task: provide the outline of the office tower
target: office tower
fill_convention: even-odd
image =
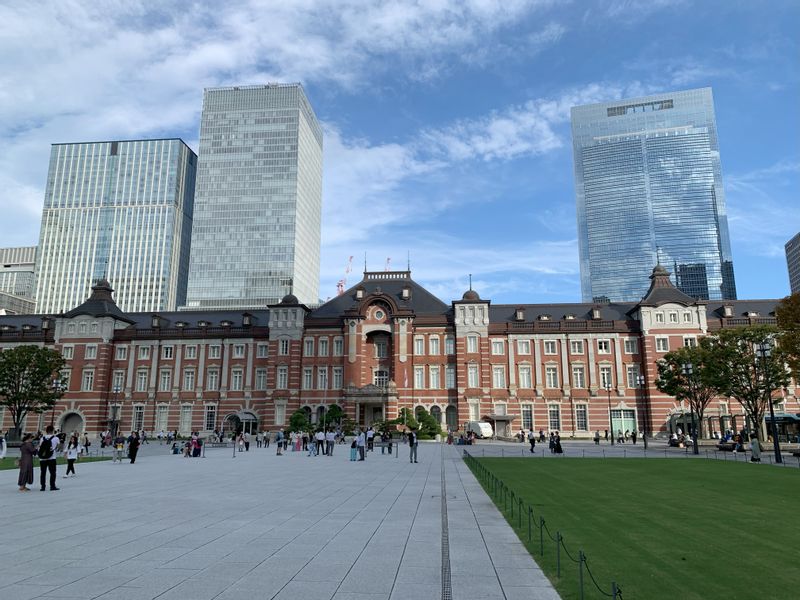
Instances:
[[[52,147],[45,197],[36,270],[37,310],[41,313],[61,312],[81,304],[89,295],[92,282],[106,277],[115,288],[117,304],[125,312],[174,310],[185,301],[194,195],[196,155],[181,139],[147,140],[57,144]]]
[[[785,244],[785,248],[788,271],[789,275],[790,289],[792,294],[800,293],[800,232]]]
[[[35,308],[34,295],[34,270],[36,250],[36,246],[28,247],[4,248],[0,249],[0,311],[17,314],[34,312]]]
[[[604,297],[612,301],[638,301],[645,293],[647,276],[658,262],[671,270],[674,284],[685,293],[699,299],[736,299],[736,294],[712,94],[710,87],[614,102],[575,107],[571,109],[582,295],[585,302]]]
[[[193,230],[187,308],[218,308],[241,309],[264,307],[292,293],[304,304],[318,303],[321,232],[322,131],[300,84],[271,84],[264,85],[205,89],[201,124],[198,179]]]

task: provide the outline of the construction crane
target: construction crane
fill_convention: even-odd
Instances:
[[[343,295],[346,288],[347,282],[347,276],[352,272],[352,266],[353,256],[349,256],[348,262],[344,272],[344,277],[337,282],[337,295]]]

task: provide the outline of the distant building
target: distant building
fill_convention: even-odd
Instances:
[[[789,277],[791,294],[800,293],[800,232],[785,244],[785,248]]]
[[[710,88],[704,88],[571,108],[582,296],[584,301],[604,297],[614,301],[638,301],[646,291],[646,277],[653,264],[659,262],[673,267],[673,281],[678,288],[694,298],[718,300],[737,298],[723,189],[712,92]]]
[[[0,249],[0,311],[14,314],[35,312],[34,294],[35,290],[35,281],[34,276],[36,252],[37,248],[33,247],[26,247],[4,248]]]
[[[60,144],[53,144],[46,188],[36,269],[37,310],[41,313],[57,313],[78,305],[89,295],[92,282],[103,277],[113,278],[118,288],[117,302],[125,311],[151,311],[174,310],[185,301],[193,211],[196,159],[194,152],[180,139],[160,139]]]
[[[277,302],[286,294],[293,293],[304,303],[311,305],[318,303],[320,272],[322,180],[322,130],[300,84],[271,84],[205,89],[201,124],[198,175],[188,293],[186,309],[258,309]]]

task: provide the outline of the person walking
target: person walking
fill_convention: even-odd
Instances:
[[[608,429],[605,429],[604,432],[604,437],[606,442],[610,441],[609,440],[609,433]]]
[[[530,453],[535,453],[536,436],[532,429],[528,433],[527,437],[530,445]]]
[[[247,432],[243,432],[243,439],[246,453],[247,452],[249,452],[249,448],[250,444],[249,435]]]
[[[23,436],[20,450],[18,484],[20,492],[27,492],[32,490],[28,486],[34,482],[34,472],[33,459],[36,451],[32,442],[33,435],[28,433]]]
[[[125,438],[120,432],[113,441],[113,453],[112,462],[121,462],[123,455],[125,447]]]
[[[140,441],[139,437],[138,432],[132,430],[131,435],[128,441],[128,455],[130,460],[130,464],[134,464],[137,456],[140,445]]]
[[[560,435],[558,431],[555,432],[554,441],[554,453],[557,454],[563,454],[563,451],[561,443],[561,439]]]
[[[600,439],[600,435],[599,430],[596,430],[594,434],[594,441],[595,445],[599,445]]]
[[[418,441],[416,432],[413,430],[409,430],[408,435],[408,443],[410,451],[410,463],[417,463],[417,451]]]
[[[40,462],[40,490],[45,492],[47,475],[49,471],[49,482],[51,491],[55,491],[59,489],[56,485],[57,471],[56,467],[57,463],[56,453],[60,442],[59,438],[54,433],[54,429],[52,425],[48,425],[45,430],[45,435],[41,437],[37,452]]]
[[[88,434],[85,433],[83,437],[82,449],[84,453],[88,456],[90,451],[91,442],[88,437]]]
[[[67,469],[64,478],[76,475],[74,465],[81,450],[77,435],[72,435],[64,452],[65,457],[67,461]]]
[[[750,438],[751,456],[750,462],[759,463],[761,462],[761,446],[757,436],[755,434],[751,434]]]
[[[3,460],[5,458],[7,451],[7,444],[5,439],[1,432],[0,433],[0,460]]]
[[[263,440],[264,448],[269,448],[270,444],[270,439],[271,435],[269,431],[264,431],[263,434]]]
[[[633,444],[635,445],[637,441],[637,430],[635,429],[631,431],[631,439]]]

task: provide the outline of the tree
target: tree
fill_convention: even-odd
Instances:
[[[64,360],[59,352],[37,346],[27,345],[13,348],[0,353],[0,405],[8,408],[12,418],[15,433],[19,436],[21,432],[21,424],[29,412],[39,414],[52,409],[63,392],[52,384],[64,365]]]
[[[299,409],[290,416],[289,424],[291,431],[300,432],[310,430],[310,425],[306,411]]]
[[[408,408],[402,408],[399,413],[398,418],[390,421],[391,424],[400,425],[404,425],[411,429],[418,429],[419,424],[414,416],[413,412]]]
[[[420,439],[432,439],[437,435],[441,433],[441,428],[439,423],[430,414],[424,407],[418,407],[416,417],[419,424],[419,435]]]
[[[780,347],[785,354],[785,358],[796,380],[800,381],[800,293],[796,293],[783,299],[776,307],[776,314],[779,330],[778,339]]]
[[[720,393],[718,382],[719,378],[717,366],[706,338],[703,338],[699,346],[683,347],[665,354],[658,364],[658,378],[655,383],[657,388],[661,391],[675,397],[679,401],[684,401],[688,402],[691,412],[697,415],[699,423],[699,430],[696,434],[703,438],[702,425],[705,411],[712,399]]]
[[[329,406],[327,410],[325,420],[329,423],[341,423],[341,421],[345,416],[343,409],[338,404],[334,404]]]
[[[753,326],[731,329],[724,329],[708,339],[709,349],[717,366],[716,375],[717,379],[716,384],[722,395],[729,396],[738,401],[753,424],[760,439],[764,439],[761,428],[764,423],[764,417],[773,393],[789,384],[789,374],[785,365],[785,353],[779,348],[774,347],[774,341],[778,333],[777,328],[769,326]],[[771,351],[767,357],[760,356],[759,347],[763,345],[772,346]]]

